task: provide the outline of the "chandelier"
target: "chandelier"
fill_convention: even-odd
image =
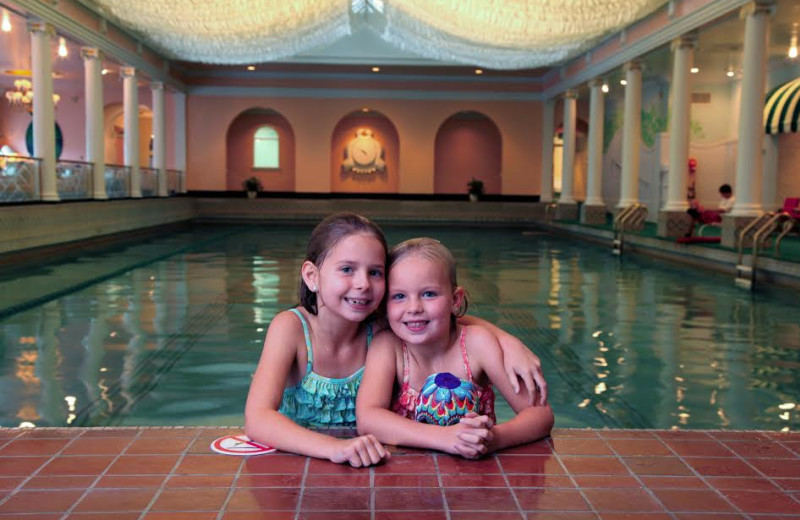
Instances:
[[[30,81],[26,79],[19,79],[14,81],[14,89],[10,89],[5,92],[6,99],[11,106],[24,108],[30,112],[32,111],[32,103],[34,94],[32,89],[32,85]],[[57,94],[53,94],[53,101],[56,106],[60,100],[60,96]]]

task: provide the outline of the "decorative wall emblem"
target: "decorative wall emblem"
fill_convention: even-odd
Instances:
[[[356,131],[356,137],[347,143],[345,150],[345,157],[342,163],[342,170],[346,172],[352,171],[353,173],[365,174],[385,171],[385,161],[382,146],[378,141],[374,139],[373,130],[363,128]]]

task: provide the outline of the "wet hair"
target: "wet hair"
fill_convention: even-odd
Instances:
[[[439,241],[428,237],[421,237],[409,239],[393,247],[389,252],[387,264],[387,272],[403,259],[413,255],[417,255],[432,262],[436,262],[444,265],[448,275],[450,284],[453,290],[458,287],[456,262],[450,250]],[[453,312],[453,324],[455,324],[455,319],[465,315],[469,304],[466,292],[465,291],[460,307]]]
[[[720,186],[719,191],[720,194],[732,194],[732,187],[728,184],[724,184]]]
[[[352,235],[363,234],[375,237],[383,247],[384,257],[388,257],[388,246],[383,232],[375,223],[363,216],[350,212],[339,212],[328,216],[315,227],[308,240],[304,261],[309,261],[319,268],[322,264],[330,251],[342,240]],[[301,275],[299,283],[298,292],[300,303],[310,314],[317,315],[317,294],[309,289]]]

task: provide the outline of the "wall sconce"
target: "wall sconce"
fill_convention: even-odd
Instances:
[[[604,82],[601,87],[601,91],[604,93],[608,93],[610,89],[608,83],[606,82]]]
[[[790,40],[790,44],[787,55],[790,59],[794,59],[798,57],[798,49],[797,45],[798,39],[798,32],[797,30],[798,24],[794,23],[792,27],[792,31]]]
[[[2,25],[1,23],[0,28],[4,32],[11,32],[12,28],[10,21],[10,17],[8,12],[6,9],[2,9]]]
[[[66,44],[66,41],[64,37],[60,37],[59,40],[58,51],[58,55],[63,58],[68,56],[68,52]]]

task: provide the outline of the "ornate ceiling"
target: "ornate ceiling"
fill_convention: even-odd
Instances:
[[[651,13],[668,0],[385,0],[229,0],[222,2],[211,0],[81,0],[87,5],[124,27],[139,34],[149,43],[172,59],[213,64],[239,64],[285,60],[309,50],[332,44],[351,33],[356,25],[366,24],[384,41],[398,48],[426,58],[499,69],[532,68],[560,63],[595,44],[604,37]]]

